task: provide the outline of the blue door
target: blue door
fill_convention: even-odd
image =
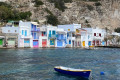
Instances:
[[[50,41],[50,45],[55,45],[54,39],[51,39]]]
[[[38,40],[33,40],[33,47],[39,47],[39,45]]]
[[[89,40],[88,45],[91,46],[91,41],[90,42]]]
[[[62,41],[57,41],[57,47],[63,47],[63,45]]]
[[[24,42],[24,47],[30,47],[30,40],[29,39],[25,39]]]

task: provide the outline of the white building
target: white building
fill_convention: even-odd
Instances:
[[[2,27],[2,32],[5,36],[5,46],[8,47],[17,47],[18,43],[17,45],[18,42],[16,41],[18,40],[19,28],[17,27],[12,26],[14,25],[7,25],[4,27]]]
[[[67,32],[65,31],[63,31],[65,30],[61,28],[57,28],[57,46],[55,47],[66,47],[67,41]]]
[[[49,47],[56,47],[57,45],[57,37],[56,30],[57,32],[57,27],[49,25],[47,27],[47,38],[48,36],[47,45]]]
[[[31,32],[31,22],[24,22],[20,21],[19,24],[19,30],[18,43],[18,47],[33,47],[33,43],[32,45],[33,42]]]
[[[40,34],[39,39],[39,43],[40,43],[39,47],[48,47],[48,43],[47,45],[48,39],[47,30],[47,26],[43,26],[41,27],[40,28],[40,32],[39,36]]]
[[[67,47],[75,47],[75,34],[78,29],[81,28],[81,24],[71,24],[67,25],[58,25],[58,28],[63,28],[66,32],[67,30]]]
[[[85,43],[89,45],[87,46],[101,46],[102,45],[102,41],[103,41],[106,33],[104,29],[96,28],[82,28],[86,30],[87,30],[87,39],[85,40],[89,43]]]

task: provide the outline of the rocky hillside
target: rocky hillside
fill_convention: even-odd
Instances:
[[[106,28],[106,27],[111,30],[113,30],[115,28],[120,26],[120,0],[70,0],[73,2],[65,2],[66,0],[62,0],[61,1],[64,1],[61,4],[58,4],[57,1],[60,1],[60,0],[12,0],[7,0],[7,3],[12,4],[13,8],[23,12],[26,11],[31,11],[32,13],[31,20],[34,21],[39,21],[41,25],[47,23],[47,15],[52,15],[56,16],[59,22],[59,24],[67,24],[78,23],[82,24],[82,27],[95,27]],[[65,8],[63,9],[65,10],[61,10],[61,8]],[[61,5],[62,4],[63,6],[61,7],[60,7]],[[56,3],[54,2],[56,1]],[[42,2],[39,2],[40,1]],[[63,4],[64,3],[64,5]]]

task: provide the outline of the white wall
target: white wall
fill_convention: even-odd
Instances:
[[[62,28],[66,31],[69,32],[68,29],[70,29],[70,31],[74,31],[78,28],[81,28],[81,24],[70,24],[68,25],[58,25],[58,28]]]
[[[2,27],[2,33],[19,33],[19,28],[17,27]]]

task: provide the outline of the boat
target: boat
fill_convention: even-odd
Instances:
[[[77,69],[71,68],[60,66],[55,66],[54,69],[55,71],[65,74],[75,76],[87,78],[89,78],[91,71],[91,70]]]

